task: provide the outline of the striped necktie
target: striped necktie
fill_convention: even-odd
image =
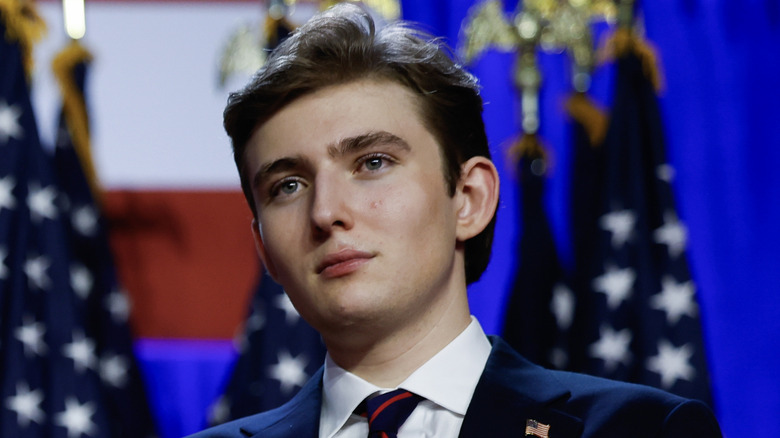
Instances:
[[[369,424],[369,431],[368,438],[397,438],[397,434],[400,427],[423,398],[406,390],[398,389],[366,400],[355,410],[359,415],[367,417]]]

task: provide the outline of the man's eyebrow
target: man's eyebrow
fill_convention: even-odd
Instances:
[[[303,160],[299,157],[285,157],[273,161],[264,165],[256,172],[252,178],[252,187],[258,187],[272,174],[286,171],[300,167]]]
[[[328,154],[332,157],[342,156],[357,152],[375,145],[380,144],[390,145],[406,151],[411,149],[408,143],[403,139],[387,131],[376,131],[345,138],[332,145],[328,146]]]
[[[406,151],[411,149],[407,142],[401,138],[393,134],[386,131],[375,131],[367,133],[345,138],[334,144],[328,146],[328,154],[332,157],[342,156],[368,148],[378,144],[390,145]],[[264,165],[256,172],[252,178],[252,187],[259,187],[271,174],[287,171],[298,168],[303,165],[304,159],[299,156],[294,156],[290,157],[284,157],[270,162]]]

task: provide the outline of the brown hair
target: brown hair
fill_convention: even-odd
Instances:
[[[419,97],[421,118],[439,144],[442,156],[444,176],[451,196],[461,175],[461,164],[473,156],[490,156],[482,115],[482,103],[476,78],[451,59],[443,43],[403,22],[395,22],[377,30],[372,17],[357,5],[339,4],[313,18],[294,32],[269,55],[266,62],[246,88],[230,95],[224,114],[224,126],[232,141],[234,157],[241,179],[242,188],[253,214],[257,215],[249,177],[245,172],[245,151],[247,143],[254,132],[284,106],[300,96],[329,86],[367,78],[393,81],[409,88]],[[477,281],[488,265],[495,224],[495,215],[489,225],[478,235],[465,242],[465,267],[467,284]]]

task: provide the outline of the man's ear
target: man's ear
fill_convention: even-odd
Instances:
[[[459,241],[465,241],[477,235],[487,227],[497,210],[499,195],[499,178],[498,173],[492,161],[485,157],[478,156],[471,158],[461,165],[461,176],[456,189],[457,205],[457,225],[456,234]]]
[[[271,261],[266,250],[263,240],[262,235],[259,224],[257,219],[253,219],[251,225],[252,233],[257,251],[262,263],[269,274],[276,281],[276,270]]]

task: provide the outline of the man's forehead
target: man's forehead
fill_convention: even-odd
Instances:
[[[269,149],[273,149],[273,155],[282,155],[295,152],[280,148],[293,149],[300,143],[308,144],[315,143],[325,148],[331,154],[342,147],[338,143],[348,142],[381,131],[386,131],[385,141],[392,135],[401,139],[410,123],[426,127],[420,111],[419,97],[405,86],[391,80],[361,79],[335,85],[330,85],[302,95],[287,103],[255,127],[247,143],[245,158],[249,158],[247,154],[251,152],[268,157]],[[392,122],[400,118],[402,122]],[[325,133],[332,138],[323,137]]]
[[[258,123],[253,129],[253,134],[281,114],[292,112],[312,101],[336,102],[344,100],[344,95],[350,95],[360,101],[370,101],[380,95],[385,102],[391,98],[398,104],[405,106],[416,115],[421,117],[422,99],[413,89],[397,80],[389,78],[369,76],[323,86],[312,89],[280,102],[277,108],[263,120]]]

